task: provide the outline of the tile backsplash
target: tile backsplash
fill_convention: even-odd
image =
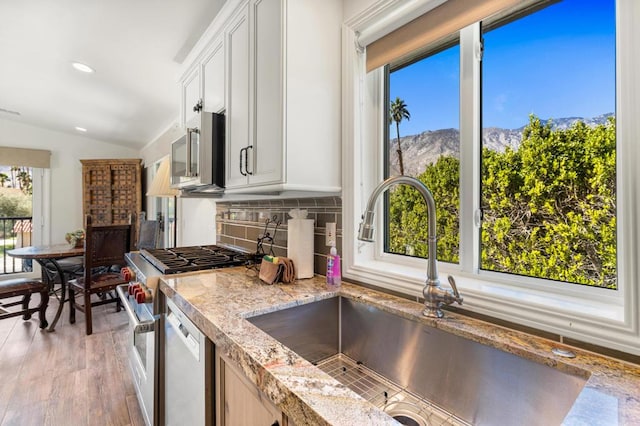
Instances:
[[[325,231],[326,223],[335,222],[337,230],[336,235],[336,245],[338,252],[342,255],[342,202],[340,197],[323,197],[318,198],[248,201],[236,202],[232,201],[216,203],[217,243],[237,246],[255,252],[257,247],[258,238],[268,232],[274,239],[272,248],[275,256],[287,256],[287,240],[288,232],[287,221],[289,217],[288,212],[293,209],[308,210],[307,219],[314,219],[314,272],[325,276],[326,268],[326,257],[329,252],[330,247],[325,245]],[[264,252],[269,254],[270,245],[263,245]],[[273,221],[281,223],[277,227]],[[268,218],[271,222],[265,227]]]

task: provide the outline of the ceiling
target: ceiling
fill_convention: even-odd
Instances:
[[[76,126],[88,129],[84,136],[130,147],[140,148],[157,137],[175,122],[179,113],[178,75],[182,68],[181,63],[220,9],[225,0],[0,0],[0,58],[0,119],[7,119],[63,132],[78,134]],[[85,63],[96,70],[89,74],[76,71],[70,64],[74,61]]]

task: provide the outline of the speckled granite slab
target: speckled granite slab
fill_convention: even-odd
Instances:
[[[327,290],[322,277],[298,281],[294,284],[268,286],[242,267],[221,270],[168,276],[161,280],[160,287],[215,344],[216,348],[235,363],[251,381],[298,425],[370,425],[399,424],[384,413],[250,323],[245,318],[332,297],[337,294]],[[338,294],[398,315],[421,322],[468,339],[586,378],[587,383],[564,421],[565,425],[640,425],[640,367],[574,348],[569,348],[578,355],[573,360],[553,355],[551,349],[563,345],[534,336],[504,328],[447,311],[446,319],[431,319],[423,317],[421,304],[343,282]]]

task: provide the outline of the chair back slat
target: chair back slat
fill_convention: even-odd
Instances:
[[[108,225],[92,226],[90,216],[87,216],[86,221],[85,244],[85,285],[90,285],[91,279],[92,268],[115,265],[125,265],[125,254],[130,250],[132,234],[132,225]]]
[[[141,220],[139,228],[140,232],[137,247],[139,249],[156,249],[159,237],[159,222],[156,220]]]

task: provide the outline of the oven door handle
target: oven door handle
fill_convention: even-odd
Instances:
[[[127,291],[128,284],[123,284],[116,287],[116,290],[124,308],[127,313],[131,323],[133,324],[133,333],[140,334],[154,331],[156,320],[140,321],[137,317],[130,305],[128,298]]]

